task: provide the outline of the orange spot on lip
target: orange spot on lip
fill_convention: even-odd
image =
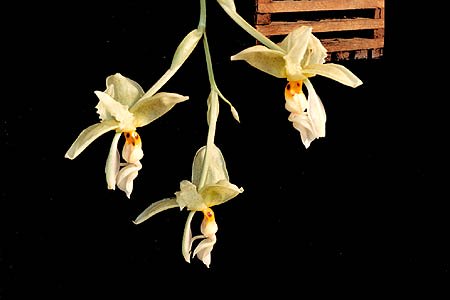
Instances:
[[[209,221],[213,221],[215,219],[214,217],[214,213],[211,208],[206,208],[208,209],[203,210],[203,212],[205,220]]]
[[[300,80],[298,81],[290,81],[286,84],[285,91],[285,98],[288,100],[292,100],[292,99],[295,94],[299,94],[302,93],[302,81]]]
[[[138,145],[142,142],[141,141],[139,134],[135,131],[131,131],[133,132],[124,132],[124,135],[126,139],[126,143],[133,145],[133,146]]]

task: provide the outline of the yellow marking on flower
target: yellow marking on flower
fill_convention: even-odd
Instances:
[[[214,213],[212,209],[211,208],[207,208],[203,210],[204,218],[204,222],[208,222],[206,223],[213,222],[215,220]]]
[[[204,217],[201,226],[201,231],[204,236],[208,238],[214,238],[215,240],[215,235],[218,229],[218,228],[217,224],[215,220],[214,213],[211,208],[207,208],[203,210],[202,210]]]
[[[285,91],[285,99],[290,100],[292,100],[295,95],[297,94],[301,94],[302,92],[302,86],[303,82],[300,80],[298,81],[290,81],[286,84]]]
[[[130,132],[124,132],[124,135],[126,139],[126,143],[129,144],[131,144],[133,146],[137,146],[141,145],[141,140],[139,135],[136,131],[132,131]]]

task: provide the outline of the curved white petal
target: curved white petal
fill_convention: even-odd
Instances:
[[[194,256],[196,256],[209,268],[211,261],[211,253],[216,242],[216,236],[214,235],[209,238],[207,238],[201,241],[194,250],[193,255]]]
[[[126,106],[130,107],[145,94],[141,86],[136,82],[124,76],[117,72],[116,74],[108,76],[106,79],[106,84],[107,88],[106,93],[108,94],[117,101]]]
[[[289,121],[293,122],[293,127],[299,131],[300,133],[301,138],[303,145],[304,143],[305,148],[309,148],[310,145],[312,141],[316,138],[311,121],[308,116],[307,114],[295,114],[291,113],[289,117]]]
[[[305,53],[308,48],[309,41],[311,36],[312,28],[308,26],[302,26],[289,33],[280,44],[281,47],[286,49],[287,53],[284,57],[286,64],[286,70],[287,78],[292,81],[297,80],[302,80],[305,78],[303,74],[302,67],[301,63],[305,55]]]
[[[307,59],[303,65],[303,63],[301,64],[305,67],[306,65],[313,64],[324,64],[326,60],[327,54],[327,50],[322,44],[320,40],[312,34],[311,35],[308,47],[308,53],[306,53]]]
[[[348,69],[342,65],[331,63],[325,64],[315,64],[309,65],[304,68],[303,72],[309,74],[316,75],[320,75],[334,80],[342,84],[352,87],[356,87],[362,84],[362,81]]]
[[[66,158],[73,159],[77,157],[82,151],[96,139],[103,134],[111,130],[117,129],[120,125],[114,120],[106,121],[92,125],[82,131],[74,142],[68,150],[65,155]]]
[[[117,176],[117,184],[118,188],[125,192],[128,198],[130,198],[133,188],[133,183],[134,179],[138,176],[138,172],[141,168],[142,170],[142,165],[139,161],[135,163],[129,163],[125,165],[125,166],[121,168]]]
[[[286,99],[285,106],[286,110],[293,113],[300,114],[304,112],[308,107],[308,102],[303,92],[299,94],[295,94],[291,99]]]
[[[135,129],[133,122],[134,118],[132,113],[128,110],[128,106],[124,105],[117,101],[109,95],[103,92],[95,91],[95,93],[99,99],[99,103],[96,107],[99,115],[102,120],[107,120],[113,118],[118,121],[121,129],[124,130],[129,130],[131,131]]]
[[[139,161],[143,158],[144,155],[142,147],[142,144],[140,143],[134,145],[130,143],[125,142],[125,143],[122,150],[122,156],[125,161],[129,163],[135,163]]]
[[[121,134],[120,132],[117,132],[114,137],[110,148],[108,157],[106,163],[105,170],[106,178],[108,189],[110,189],[114,190],[116,185],[116,178],[119,171],[120,165],[120,155],[118,149],[117,151],[118,145],[118,144]]]
[[[290,50],[296,47],[301,46],[305,44],[304,42],[309,40],[309,35],[311,35],[312,29],[310,26],[300,26],[289,33],[278,45],[288,53]],[[307,42],[306,45],[307,47]]]
[[[308,111],[309,118],[310,118],[315,137],[325,137],[325,133],[326,113],[323,104],[309,80],[307,80],[304,82],[308,92],[308,102],[309,106]]]
[[[192,242],[192,236],[191,225],[192,219],[195,213],[195,211],[190,211],[185,224],[182,241],[182,254],[186,262],[190,263],[190,257]]]
[[[167,198],[163,199],[153,203],[148,207],[141,213],[139,214],[133,222],[135,224],[139,224],[145,221],[156,214],[162,211],[172,208],[178,207],[178,205],[175,198]]]

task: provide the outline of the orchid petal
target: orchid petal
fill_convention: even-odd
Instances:
[[[190,256],[192,243],[191,242],[192,237],[191,224],[192,219],[195,213],[195,211],[190,211],[185,224],[182,241],[182,254],[186,262],[190,263]]]
[[[90,126],[82,131],[66,153],[65,156],[66,158],[73,159],[77,157],[84,149],[96,139],[103,134],[111,130],[117,129],[120,125],[114,120],[110,120],[94,124]]]
[[[202,235],[197,235],[193,237],[190,238],[190,241],[189,250],[190,252],[195,241],[201,239],[205,239],[205,236],[201,234]]]
[[[204,237],[209,238],[213,236],[217,233],[218,229],[218,226],[216,221],[207,219],[204,218],[204,219],[201,224],[200,230]]]
[[[197,255],[198,258],[209,268],[211,261],[211,253],[216,242],[216,237],[215,235],[210,238],[207,238],[201,241],[194,250],[193,255],[192,253],[193,256]]]
[[[207,208],[203,200],[200,195],[197,191],[197,187],[193,184],[186,180],[180,181],[180,191],[175,193],[177,202],[181,210],[186,207],[190,210],[194,210],[198,211]]]
[[[222,180],[214,184],[209,184],[202,188],[199,192],[201,195],[205,204],[210,207],[221,204],[237,196],[238,194],[243,192],[243,188],[240,188],[226,180]]]
[[[307,63],[301,65],[305,67],[310,64],[324,64],[326,60],[327,54],[327,49],[326,49],[318,38],[311,34],[308,47],[310,51],[306,54],[305,53],[305,57],[308,56],[307,59]]]
[[[211,148],[210,146],[211,151],[208,155],[209,159],[208,166],[206,178],[205,185],[207,185],[211,183],[215,183],[221,180],[229,180],[228,172],[226,166],[225,160],[219,148],[214,144]],[[200,179],[203,168],[206,151],[206,146],[202,146],[196,153],[193,161],[192,168],[192,183],[198,187],[200,183]]]
[[[126,142],[123,147],[122,152],[122,157],[126,162],[131,163],[135,163],[143,158],[144,155],[141,142],[134,145],[131,143]]]
[[[285,64],[284,55],[287,54],[280,51],[273,50],[261,45],[257,45],[246,49],[232,56],[231,55],[231,60],[244,60],[252,66],[273,76],[280,78],[286,78]]]
[[[124,105],[130,107],[145,94],[141,86],[136,82],[118,73],[107,77],[106,82],[107,89],[106,93],[110,95],[114,99]]]
[[[287,99],[285,96],[286,101],[285,102],[285,108],[290,112],[298,114],[302,114],[308,107],[308,102],[303,92],[298,94],[295,94],[291,99]]]
[[[105,168],[106,179],[108,188],[114,190],[116,185],[116,178],[119,171],[120,165],[120,155],[118,149],[117,151],[118,145],[118,144],[121,134],[120,132],[117,132],[114,137],[112,142],[111,145]]]
[[[308,114],[310,118],[313,130],[316,137],[325,137],[325,133],[326,113],[322,102],[317,94],[314,89],[310,81],[306,79],[305,84],[308,91],[308,101],[309,105]]]
[[[331,63],[325,64],[317,64],[309,65],[303,69],[303,72],[308,74],[319,75],[332,79],[342,84],[352,87],[356,87],[362,84],[362,81],[348,69],[342,65]]]
[[[305,148],[309,148],[309,147],[311,143],[316,137],[312,126],[311,121],[307,115],[308,114],[296,114],[292,113],[289,117],[289,121],[293,122],[293,127],[296,129],[300,132],[301,139],[303,144],[304,144]]]
[[[128,198],[130,198],[133,188],[133,183],[134,179],[138,176],[138,171],[142,168],[142,164],[138,161],[135,163],[128,163],[123,167],[122,167],[117,175],[117,185],[121,190],[125,192]]]
[[[120,123],[120,129],[127,129],[134,130],[133,126],[130,129],[130,124],[132,124],[133,114],[128,110],[128,106],[124,105],[117,101],[109,95],[103,92],[97,91],[94,92],[100,100],[96,108],[101,120],[108,120],[112,117]]]
[[[175,198],[167,198],[163,199],[153,203],[149,206],[141,213],[137,216],[137,218],[132,222],[135,224],[139,224],[145,221],[160,212],[173,208],[178,207],[178,205]]]
[[[176,103],[182,102],[189,99],[189,96],[184,96],[174,93],[169,93],[161,92],[147,98],[143,98],[136,103],[132,108],[131,106],[130,112],[134,114],[134,125],[137,127],[141,127],[146,125],[152,122],[166,113],[173,108]]]
[[[286,64],[286,70],[287,78],[292,81],[301,80],[305,78],[303,74],[301,62],[303,59],[308,46],[311,35],[312,28],[308,26],[302,26],[289,33],[280,44],[281,47],[287,50],[287,53],[284,57]]]
[[[278,45],[287,53],[288,53],[290,49],[294,48],[296,44],[303,44],[306,46],[308,44],[303,41],[308,41],[308,36],[311,35],[312,28],[309,26],[301,26],[293,30],[287,35],[284,38]]]

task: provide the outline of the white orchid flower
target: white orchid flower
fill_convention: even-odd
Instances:
[[[140,161],[143,157],[142,142],[136,129],[152,122],[170,110],[177,103],[187,100],[188,97],[173,93],[162,92],[154,94],[145,94],[141,86],[134,81],[120,74],[120,72],[107,77],[106,82],[107,89],[103,92],[95,91],[99,101],[96,107],[101,122],[92,125],[82,131],[66,153],[65,158],[74,159],[97,138],[109,131],[115,130],[115,135],[112,142],[106,164],[105,170],[108,189],[115,189],[116,185],[130,197],[133,187],[133,182],[142,166]],[[121,134],[126,138],[122,151],[122,159],[126,162],[121,162],[121,157],[118,150],[118,145]]]
[[[323,104],[314,89],[309,79],[316,75],[325,76],[347,86],[354,87],[361,85],[362,81],[344,66],[333,63],[324,63],[328,52],[318,39],[312,33],[312,26],[301,26],[290,33],[273,49],[260,45],[250,47],[232,56],[230,60],[244,60],[254,67],[278,78],[286,78],[288,82],[285,88],[285,107],[290,113],[288,119],[300,133],[303,144],[307,149],[314,139],[325,136],[326,113]],[[307,99],[302,90],[303,84],[307,87],[308,97]]]
[[[218,228],[213,210],[210,207],[225,203],[244,191],[244,190],[229,182],[228,172],[222,154],[218,148],[214,145],[210,154],[209,165],[207,172],[206,183],[203,187],[198,187],[199,184],[206,151],[206,147],[203,147],[198,150],[194,159],[192,171],[192,182],[184,179],[180,184],[180,191],[176,192],[174,197],[161,200],[153,203],[138,216],[134,221],[135,224],[140,224],[154,215],[167,209],[179,207],[181,209],[186,208],[190,211],[185,226],[182,242],[182,253],[185,260],[190,263],[191,255],[198,258],[209,268],[211,261],[211,253],[217,240],[216,235]],[[196,211],[203,212],[203,220],[200,227],[201,235],[192,236],[191,222]],[[192,253],[191,250],[194,242],[199,239],[203,239],[197,245]]]

